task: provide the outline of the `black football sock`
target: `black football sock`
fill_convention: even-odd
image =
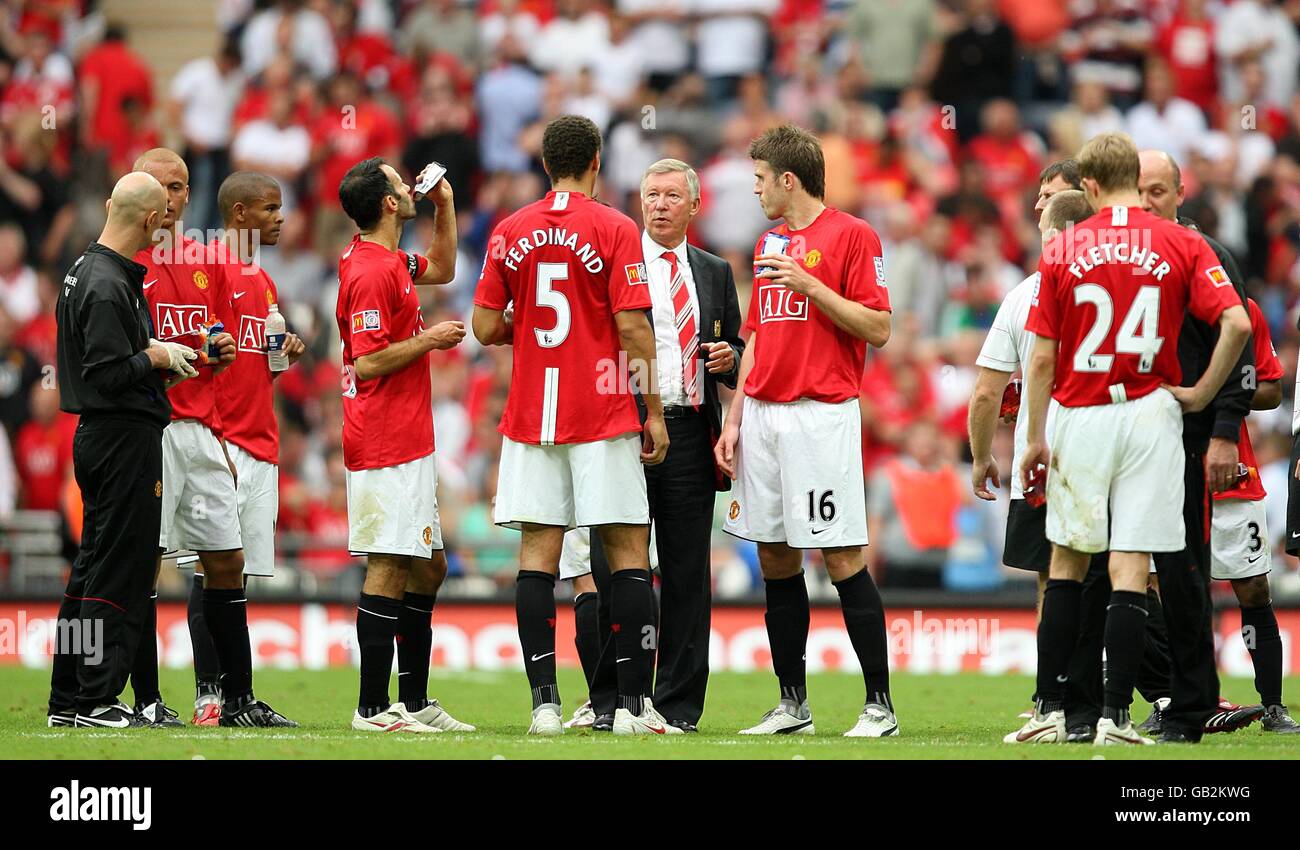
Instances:
[[[1134,688],[1141,665],[1147,623],[1146,592],[1113,591],[1108,605],[1104,638],[1107,663],[1103,716],[1122,726],[1127,723]]]
[[[1045,586],[1041,619],[1037,631],[1038,662],[1037,683],[1038,710],[1044,714],[1063,709],[1070,658],[1078,638],[1082,595],[1082,582],[1062,579],[1049,579]]]
[[[437,595],[418,594],[407,591],[402,599],[395,636],[398,667],[398,681],[399,701],[403,703],[408,711],[419,711],[428,705],[427,693],[432,642],[432,613]]]
[[[1271,603],[1258,607],[1241,609],[1243,639],[1250,653],[1255,671],[1255,686],[1264,706],[1282,705],[1282,643],[1277,619]]]
[[[773,667],[778,680],[782,700],[800,706],[807,700],[805,651],[810,624],[810,605],[803,572],[798,575],[782,579],[765,579],[766,608],[765,621],[771,649]]]
[[[357,612],[357,637],[360,654],[360,688],[358,711],[363,717],[373,716],[390,708],[388,685],[392,667],[395,637],[402,604],[400,600],[364,593],[359,596]]]
[[[866,568],[834,585],[839,594],[846,628],[863,672],[866,691],[866,702],[880,704],[892,711],[892,702],[890,698],[888,644],[885,627],[883,604],[878,590]]]
[[[616,665],[619,697],[618,706],[639,716],[644,709],[643,699],[651,693],[658,635],[655,626],[655,610],[653,590],[648,569],[627,569],[614,572],[611,581],[611,616],[617,654]]]
[[[545,703],[560,704],[556,675],[556,660],[555,629],[557,614],[554,593],[556,577],[546,572],[520,569],[516,584],[516,617],[525,669],[532,692],[534,710]]]
[[[218,657],[222,672],[220,679],[223,705],[239,706],[252,697],[252,672],[251,649],[247,620],[247,603],[245,589],[216,589],[205,586],[203,600],[204,615]]]
[[[157,639],[157,592],[153,591],[145,608],[145,614],[131,675],[131,681],[136,705],[148,705],[160,700]]]
[[[588,592],[577,595],[574,600],[575,628],[575,645],[587,684],[590,692],[591,685],[600,656],[601,644],[598,623],[598,593]]]
[[[221,668],[215,647],[204,616],[203,603],[204,575],[196,573],[193,579],[187,607],[187,618],[191,641],[196,684],[196,699],[207,696],[219,696]]]

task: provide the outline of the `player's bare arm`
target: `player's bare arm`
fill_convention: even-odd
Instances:
[[[1241,306],[1232,306],[1223,311],[1218,320],[1220,332],[1213,351],[1210,363],[1205,372],[1193,387],[1166,387],[1179,401],[1185,412],[1198,412],[1206,407],[1229,376],[1242,350],[1250,338],[1251,326],[1246,309]]]
[[[417,336],[392,344],[383,350],[370,353],[357,359],[355,364],[356,380],[363,381],[385,376],[404,368],[419,357],[431,351],[450,349],[460,343],[466,333],[463,321],[447,321],[428,328]]]
[[[511,342],[512,336],[512,325],[504,310],[495,310],[475,304],[471,322],[472,330],[475,338],[480,344],[486,346],[507,344]]]
[[[441,285],[450,283],[455,278],[457,251],[457,227],[453,193],[450,185],[444,177],[427,196],[435,205],[434,237],[425,255],[428,264],[423,274],[414,281],[418,285]],[[415,182],[419,183],[423,176],[422,172]]]
[[[647,409],[647,418],[644,426],[644,438],[646,443],[641,454],[642,462],[647,465],[658,465],[666,457],[669,441],[657,382],[656,347],[653,329],[646,314],[639,310],[627,310],[614,313],[621,346],[628,356],[631,363],[644,364],[642,372],[646,385],[642,389],[641,395]]]
[[[985,485],[991,478],[993,491],[1001,486],[997,463],[990,453],[1003,393],[1011,377],[1012,373],[981,367],[971,399],[968,415],[968,429],[973,460],[972,469],[972,485],[974,494],[979,498],[988,501],[996,500],[996,494]]]
[[[756,276],[772,280],[795,292],[806,295],[836,326],[878,348],[885,346],[891,334],[891,315],[889,311],[872,309],[836,293],[807,271],[792,257],[779,254],[763,254],[755,259],[755,266],[764,266],[771,269]]]
[[[1028,437],[1026,449],[1017,473],[1021,478],[1022,486],[1029,488],[1028,473],[1039,464],[1046,466],[1050,464],[1050,453],[1046,439],[1046,420],[1054,379],[1059,344],[1057,340],[1039,335],[1036,340],[1030,361],[1025,370],[1025,394],[1027,409]]]
[[[714,448],[715,458],[719,468],[729,477],[735,478],[734,458],[743,414],[745,381],[753,367],[756,328],[746,346],[741,358],[737,383],[737,391],[730,404],[720,437]]]
[[[1280,381],[1260,381],[1252,399],[1251,410],[1272,410],[1280,406],[1283,396]]]

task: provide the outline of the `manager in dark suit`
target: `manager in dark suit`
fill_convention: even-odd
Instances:
[[[718,382],[734,389],[744,344],[740,337],[741,318],[732,270],[726,261],[686,243],[687,228],[701,206],[697,172],[681,160],[663,159],[650,166],[642,179],[641,194],[644,226],[642,243],[653,307],[651,316],[656,338],[658,381],[671,443],[664,463],[644,469],[661,577],[660,624],[654,706],[666,720],[684,730],[693,732],[703,711],[708,677],[711,591],[710,551],[715,492],[730,489],[730,482],[715,466],[712,448],[722,429]],[[612,724],[616,692],[613,641],[607,640],[591,689],[597,728]],[[592,535],[592,568],[601,596],[600,635],[607,637],[607,568],[597,535]]]

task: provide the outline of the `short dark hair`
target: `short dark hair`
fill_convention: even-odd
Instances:
[[[804,190],[812,197],[822,199],[825,193],[825,166],[823,153],[818,138],[794,124],[786,124],[768,129],[751,143],[748,152],[751,159],[768,163],[776,174],[791,173],[798,178]]]
[[[361,230],[369,230],[378,223],[382,215],[382,202],[385,197],[398,197],[387,175],[381,168],[386,162],[380,157],[373,157],[357,163],[348,171],[340,183],[338,193],[344,211]]]
[[[1082,190],[1078,161],[1072,157],[1051,163],[1040,172],[1039,179],[1040,186],[1059,176],[1068,183],[1071,189]]]
[[[229,221],[236,203],[248,204],[252,200],[263,197],[271,190],[280,191],[279,183],[273,178],[261,172],[249,171],[238,171],[229,175],[220,185],[217,197],[218,208],[224,224]]]
[[[552,182],[562,179],[580,177],[587,172],[601,150],[602,145],[600,131],[590,119],[577,115],[563,115],[554,119],[546,125],[542,142],[542,154],[543,164]]]
[[[1085,193],[1080,190],[1071,189],[1060,192],[1051,197],[1042,213],[1047,222],[1047,226],[1052,229],[1062,231],[1091,217],[1095,212],[1088,203]]]

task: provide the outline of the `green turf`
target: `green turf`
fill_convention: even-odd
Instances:
[[[1235,733],[1208,736],[1201,746],[1096,749],[1090,746],[1012,746],[1000,744],[1000,737],[1020,724],[1015,715],[1026,706],[1032,683],[1028,676],[938,675],[895,675],[892,685],[902,731],[897,739],[870,740],[841,738],[860,710],[863,682],[855,675],[831,674],[810,676],[809,689],[817,723],[817,736],[750,739],[735,735],[735,730],[756,722],[773,702],[775,686],[770,674],[715,673],[710,682],[708,706],[700,734],[649,739],[616,739],[607,734],[567,732],[561,739],[527,738],[528,693],[523,673],[435,673],[430,689],[456,717],[479,726],[479,732],[463,735],[388,735],[352,732],[348,726],[355,699],[356,673],[350,668],[315,672],[266,670],[257,672],[258,695],[303,725],[295,730],[238,730],[218,728],[108,732],[44,727],[48,672],[7,667],[0,670],[0,758],[112,759],[117,758],[245,758],[268,759],[319,758],[721,758],[898,758],[1065,759],[1124,758],[1255,759],[1300,757],[1300,736],[1266,735],[1257,725]],[[185,715],[193,682],[187,671],[163,671],[163,694]],[[585,694],[578,671],[562,669],[560,685],[570,703]],[[1224,695],[1241,702],[1255,698],[1249,680],[1224,680]],[[1300,678],[1288,679],[1288,693],[1297,693]],[[1145,717],[1146,705],[1139,702],[1134,714]]]

